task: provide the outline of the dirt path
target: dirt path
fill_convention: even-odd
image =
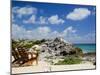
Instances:
[[[34,66],[22,67],[12,68],[12,74],[23,73],[27,73],[40,72],[44,72],[57,71],[71,70],[76,70],[89,69],[95,69],[95,67],[92,63],[88,62],[80,64],[70,65],[51,65],[45,62],[41,61],[41,63],[40,61],[38,66]]]

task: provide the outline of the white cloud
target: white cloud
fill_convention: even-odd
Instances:
[[[14,18],[15,20],[13,13],[12,15],[12,19],[11,17],[12,22],[15,22]]]
[[[83,36],[83,38],[84,38],[91,42],[95,41],[95,39],[94,39],[96,35],[95,36],[95,32],[90,32],[92,33],[88,33],[88,34]]]
[[[40,39],[47,38],[45,39],[50,38],[60,37],[58,36],[64,37],[68,35],[69,34],[73,33],[74,30],[73,27],[69,27],[64,30],[65,31],[59,32],[55,30],[56,31],[54,31],[49,28],[50,27],[45,26],[39,27],[33,30],[27,30],[23,27],[20,26],[16,24],[13,24],[12,27],[12,38],[16,39],[20,38],[21,39],[25,38],[23,39]]]
[[[47,34],[52,31],[51,30],[49,27],[43,26],[45,27],[41,27],[37,28],[37,32],[39,32],[41,34]]]
[[[17,6],[12,8],[12,13],[17,13],[17,10],[20,8]]]
[[[91,11],[86,8],[76,8],[65,17],[68,19],[73,20],[77,21],[75,20],[80,20],[84,19],[90,15],[91,13]]]
[[[37,16],[33,15],[27,20],[24,20],[23,23],[38,24],[41,25],[45,25],[51,23],[49,24],[54,24],[58,25],[59,24],[63,24],[64,22],[64,20],[63,19],[59,19],[58,15],[55,15],[48,18],[43,16],[40,16],[36,21],[36,17]]]
[[[36,28],[36,29],[31,30],[27,30],[23,27],[20,26],[16,24],[13,24],[12,27],[12,38],[17,39],[45,39],[43,38],[48,39],[50,39],[58,37],[62,37],[63,38],[67,41],[73,43],[95,43],[95,32],[91,33],[93,32],[84,35],[82,36],[81,36],[77,34],[76,33],[76,29],[74,27],[70,26],[63,30],[64,31],[59,32],[56,30],[53,31],[52,29],[46,26]]]
[[[58,15],[54,15],[48,18],[49,23],[54,24],[63,24],[64,22],[64,20],[59,18]]]
[[[86,43],[84,44],[89,43],[96,43],[95,36],[95,32],[92,32],[88,33],[84,35],[79,35],[75,34],[68,36],[66,36],[68,37],[64,39],[68,40],[73,43]]]
[[[22,17],[24,15],[36,14],[37,12],[37,8],[33,7],[13,7],[12,10],[12,12],[17,14],[18,17]]]
[[[49,23],[46,21],[48,19],[42,16],[40,16],[38,20],[36,17],[36,15],[32,15],[28,20],[23,20],[23,23],[27,23],[34,24],[44,25]],[[36,21],[36,19],[37,19],[37,20]]]
[[[76,29],[75,29],[71,26],[67,27],[61,34],[61,36],[65,37],[66,35],[71,34],[76,32]]]
[[[24,20],[23,23],[32,23],[32,24],[36,23],[36,17],[37,16],[33,15],[27,20]]]
[[[23,27],[20,26],[16,24],[13,24],[12,27],[12,38],[17,39],[41,39],[47,37],[45,36],[49,36],[48,35],[51,31],[51,29],[50,28],[45,26],[36,28],[37,29],[31,30],[27,30]]]
[[[39,20],[39,24],[47,24],[49,22],[47,22],[45,17],[41,16],[40,16]]]
[[[23,39],[21,38],[25,37],[26,34],[27,36],[26,29],[22,27],[17,25],[18,24],[12,24],[12,38],[18,39],[19,38]]]
[[[69,32],[75,33],[77,31],[75,30],[74,29],[72,26],[70,26],[63,31],[64,33]]]

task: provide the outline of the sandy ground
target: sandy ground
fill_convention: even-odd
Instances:
[[[24,73],[28,73],[39,72],[44,72],[57,71],[71,70],[76,70],[89,69],[95,69],[95,66],[90,62],[84,62],[80,64],[70,65],[51,65],[45,62],[39,62],[39,65],[35,66],[21,67],[12,68],[12,74]]]

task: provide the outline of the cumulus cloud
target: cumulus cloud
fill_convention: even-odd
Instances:
[[[14,18],[15,20],[13,13],[12,15],[12,19],[11,17],[12,22],[15,22]]]
[[[55,15],[48,18],[49,17],[40,16],[39,19],[38,17],[36,21],[36,15],[32,15],[28,20],[24,20],[23,23],[38,24],[41,25],[51,24],[60,25],[58,24],[63,24],[64,22],[64,20],[59,18],[58,15]]]
[[[63,31],[59,32],[55,30],[54,32],[50,27],[44,26],[37,27],[36,29],[32,30],[27,30],[23,27],[20,26],[16,24],[13,24],[12,27],[12,37],[18,39],[18,38],[23,39],[38,39],[47,38],[45,39],[50,38],[61,37],[59,36],[63,37],[67,36],[69,34],[74,33],[72,32],[76,30],[72,27],[73,26],[68,27]]]
[[[95,43],[96,39],[95,41],[96,37],[95,39],[96,35],[95,32],[92,32],[88,33],[88,34],[83,36],[83,38],[85,38],[84,42],[85,41],[86,43],[87,39],[90,43]]]
[[[47,22],[45,17],[41,16],[40,16],[39,20],[39,24],[43,24],[41,25],[46,24],[49,22]]]
[[[43,26],[45,27],[41,27],[37,28],[37,31],[42,34],[47,34],[52,31],[51,30],[49,27]]]
[[[82,36],[81,36],[77,34],[76,35],[76,31],[77,31],[74,27],[70,26],[64,29],[63,31],[59,32],[56,30],[53,31],[51,28],[46,26],[38,27],[32,30],[28,30],[23,27],[16,24],[13,24],[12,27],[12,38],[15,39],[39,39],[37,40],[41,39],[45,39],[43,38],[48,39],[52,39],[57,37],[61,37],[68,41],[68,42],[77,43],[95,43],[95,32],[91,33],[93,32],[84,35]]]
[[[42,16],[40,16],[38,20],[36,17],[36,15],[32,15],[29,19],[25,20],[23,20],[23,23],[35,24],[44,25],[48,24],[47,19],[48,18],[46,18]],[[37,19],[37,20],[36,21],[36,19]]]
[[[70,26],[64,30],[61,35],[61,36],[65,36],[70,33],[75,33],[76,32],[76,28],[75,30],[72,26]]]
[[[36,14],[37,12],[37,8],[33,7],[13,7],[12,10],[12,12],[17,14],[18,17],[22,17],[24,15]]]
[[[74,20],[77,21],[75,20],[80,20],[84,19],[90,15],[91,13],[91,11],[89,9],[85,8],[76,8],[66,16],[66,19]]]
[[[23,27],[16,25],[18,24],[13,24],[12,27],[12,38],[16,39],[21,38],[23,38],[26,32],[26,28],[25,30]]]
[[[81,35],[76,35],[75,38],[68,39],[75,43],[86,43],[84,44],[89,43],[96,43],[96,40],[95,35],[96,37],[95,32],[92,32],[88,33],[84,35],[80,36]],[[76,40],[75,41],[75,39],[76,39]]]
[[[49,36],[48,35],[51,31],[51,29],[50,28],[45,26],[36,28],[37,29],[32,30],[28,30],[23,27],[20,26],[16,24],[13,24],[12,27],[12,38],[15,39],[41,39],[47,37],[45,36]]]
[[[24,20],[23,23],[30,23],[34,24],[36,21],[36,17],[37,16],[33,15],[27,20]]]
[[[49,23],[54,24],[63,24],[64,22],[64,20],[59,18],[58,15],[54,15],[48,18]]]

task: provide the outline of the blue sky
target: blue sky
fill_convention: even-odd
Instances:
[[[15,39],[44,39],[42,38],[51,39],[57,37],[61,37],[65,39],[67,41],[74,43],[95,43],[95,38],[96,16],[96,8],[95,6],[79,5],[63,4],[45,3],[32,2],[16,1],[12,1],[12,38]]]

